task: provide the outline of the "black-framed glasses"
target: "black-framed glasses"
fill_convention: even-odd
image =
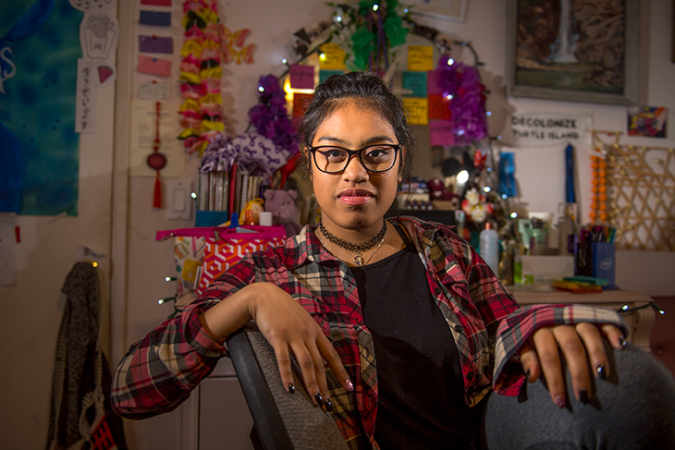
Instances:
[[[350,150],[336,146],[325,146],[309,147],[309,150],[312,154],[316,166],[321,172],[332,174],[344,171],[349,163],[353,155],[358,155],[360,161],[367,171],[376,173],[385,172],[391,169],[395,164],[398,152],[401,148],[401,145],[385,144],[369,145],[357,150]]]

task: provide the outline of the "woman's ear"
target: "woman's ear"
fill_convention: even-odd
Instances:
[[[401,152],[400,163],[398,172],[398,182],[401,183],[402,179],[402,175],[405,163],[405,158],[407,153],[407,149],[404,147],[401,148]]]

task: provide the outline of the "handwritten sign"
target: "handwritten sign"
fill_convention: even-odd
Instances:
[[[511,121],[514,146],[543,146],[590,143],[590,131],[592,127],[592,117],[581,115],[569,115],[557,113],[517,113],[512,116]]]
[[[146,100],[165,100],[170,99],[171,95],[170,87],[170,83],[167,81],[162,81],[150,80],[152,81],[143,82],[140,84],[138,92],[138,98]]]
[[[171,75],[171,71],[172,61],[159,58],[154,58],[142,55],[139,55],[137,70],[139,73],[143,73],[160,76],[164,76],[168,77]]]
[[[141,5],[156,6],[162,6],[171,7],[172,5],[172,0],[141,0]]]
[[[290,80],[291,88],[296,89],[314,89],[314,66],[307,65],[293,64],[290,68]]]
[[[428,94],[443,94],[443,91],[439,84],[438,79],[438,74],[437,70],[432,70],[427,73],[427,90]]]
[[[408,71],[422,71],[426,72],[432,70],[434,66],[433,55],[433,48],[430,46],[408,46]]]
[[[320,46],[320,70],[345,70],[345,52],[338,44],[328,43]]]
[[[404,71],[402,74],[402,85],[405,90],[412,91],[408,93],[404,93],[405,96],[418,97],[427,97],[427,72],[418,72]]]
[[[150,53],[173,54],[173,41],[172,37],[159,37],[154,35],[152,36],[139,36],[139,51],[142,53]]]
[[[307,108],[311,102],[313,98],[313,94],[304,94],[295,92],[293,95],[293,118],[299,118],[303,116]]]
[[[410,117],[409,124],[414,125],[428,125],[428,99],[408,98],[403,98],[404,107],[405,107]]]
[[[165,12],[151,11],[141,10],[140,13],[139,24],[143,24],[147,25],[156,26],[169,27],[171,24],[171,12]]]
[[[341,74],[345,73],[341,70],[320,70],[319,73],[319,84],[323,83],[327,78],[333,75]]]
[[[455,142],[454,135],[454,125],[452,121],[448,120],[433,120],[429,122],[430,136],[430,144],[433,146],[442,146],[446,147],[453,146]]]
[[[83,59],[78,59],[77,64],[76,102],[75,121],[75,132],[85,134],[96,133],[96,75],[95,64],[93,60]]]
[[[450,109],[450,100],[448,100],[441,95],[437,94],[430,94],[428,98],[429,100],[429,119],[450,120],[452,117],[452,113]]]

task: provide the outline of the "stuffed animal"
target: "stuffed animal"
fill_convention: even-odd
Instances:
[[[266,211],[271,212],[273,216],[273,223],[284,224],[286,229],[287,236],[292,236],[297,235],[302,227],[298,222],[299,218],[299,212],[294,201],[297,195],[296,191],[292,190],[268,190],[264,192],[265,202],[264,206]]]

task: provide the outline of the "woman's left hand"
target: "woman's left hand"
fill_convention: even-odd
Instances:
[[[613,347],[622,350],[625,343],[622,332],[619,328],[613,325],[599,325],[588,323],[581,323],[576,325],[561,325],[540,328],[534,333],[519,352],[522,366],[527,375],[527,381],[534,382],[543,374],[553,402],[560,408],[564,408],[567,404],[565,376],[562,369],[559,350],[564,356],[567,368],[571,377],[575,398],[579,401],[586,403],[590,400],[591,386],[591,376],[598,378],[606,378],[609,374],[609,364],[602,340],[602,335],[606,336]],[[588,372],[589,365],[593,371],[593,376]]]

